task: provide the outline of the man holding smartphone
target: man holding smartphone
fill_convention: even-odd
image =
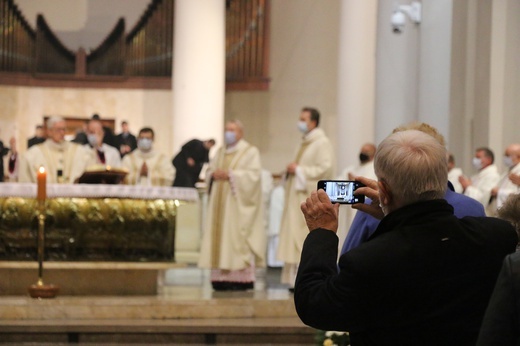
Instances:
[[[315,191],[300,206],[310,232],[305,241],[295,287],[295,307],[302,321],[312,327],[324,330],[350,331],[351,345],[472,345],[476,343],[482,319],[504,257],[515,250],[519,238],[509,222],[493,218],[479,217],[457,218],[453,213],[453,207],[443,198],[447,187],[446,149],[433,137],[415,129],[393,133],[380,143],[374,163],[377,181],[360,177],[359,181],[365,185],[357,191],[372,199],[372,203],[359,205],[359,209],[383,219],[376,231],[367,242],[341,256],[336,263],[338,241],[337,232],[339,204],[332,204],[324,189]]]

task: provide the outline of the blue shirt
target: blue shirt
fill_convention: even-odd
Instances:
[[[343,245],[341,252],[343,254],[365,242],[376,230],[381,220],[375,218],[367,213],[358,211],[355,216]],[[453,206],[454,210],[454,215],[459,218],[467,216],[478,216],[476,217],[486,216],[484,208],[482,204],[473,198],[455,192],[452,184],[448,181],[448,188],[446,191],[445,198],[449,204]],[[371,202],[370,198],[366,198],[365,203],[370,204]]]

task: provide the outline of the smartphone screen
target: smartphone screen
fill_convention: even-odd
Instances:
[[[359,182],[355,181],[337,180],[320,180],[316,188],[325,190],[330,199],[332,203],[351,204],[360,203],[364,203],[365,197],[364,195],[354,195],[354,192],[358,187],[365,186]]]

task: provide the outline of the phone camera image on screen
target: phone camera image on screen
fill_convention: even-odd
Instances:
[[[363,203],[364,201],[364,195],[354,195],[354,191],[359,187],[363,186],[362,184],[356,181],[345,181],[331,180],[323,181],[323,180],[318,182],[318,189],[324,189],[333,204],[334,203],[348,204]]]

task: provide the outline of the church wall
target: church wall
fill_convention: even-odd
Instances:
[[[296,127],[301,108],[305,106],[315,107],[321,111],[322,126],[334,144],[336,133],[335,125],[337,117],[337,70],[340,0],[273,0],[271,5],[270,89],[266,92],[230,92],[226,94],[225,113],[226,118],[239,118],[245,123],[247,140],[260,147],[263,166],[273,173],[281,173],[289,162],[293,160],[301,136]]]
[[[1,131],[0,138],[6,143],[13,134],[17,138],[20,152],[24,152],[26,148],[26,138],[33,136],[35,124],[42,124],[43,116],[52,116],[75,117],[88,119],[96,112],[103,118],[114,119],[116,124],[116,133],[120,132],[120,123],[123,119],[128,121],[132,132],[137,133],[142,126],[151,126],[156,132],[156,148],[171,155],[171,120],[171,91],[159,91],[116,89],[45,88],[0,86],[0,127]]]

